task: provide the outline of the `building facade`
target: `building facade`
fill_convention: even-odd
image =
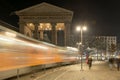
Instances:
[[[110,52],[115,52],[116,48],[117,42],[117,37],[115,36],[107,36],[106,38],[106,42],[107,48],[106,46],[107,55],[109,56],[114,54]],[[112,50],[112,47],[115,48],[115,50]],[[113,45],[114,46],[112,46],[112,45]]]
[[[19,16],[19,29],[20,33],[21,33],[27,36],[34,38],[38,40],[41,40],[53,43],[54,44],[62,46],[66,46],[69,45],[70,42],[69,39],[71,27],[70,25],[72,20],[73,12],[69,10],[67,10],[63,8],[59,7],[43,2],[43,3],[33,6],[30,7],[19,11],[14,12]]]
[[[112,56],[116,50],[117,41],[117,37],[115,36],[99,36],[96,38],[102,39],[106,46],[106,56]],[[113,49],[114,47],[114,51]]]

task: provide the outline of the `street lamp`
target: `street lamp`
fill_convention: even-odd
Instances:
[[[83,40],[82,41],[83,35],[83,33],[82,35],[83,31],[87,30],[87,27],[85,26],[77,26],[76,29],[76,31],[80,32],[80,41],[81,42],[77,43],[79,52],[81,51],[81,70],[83,70],[82,60],[82,56],[83,50],[82,52],[83,48],[82,50]],[[80,51],[80,49],[81,49],[81,50]]]

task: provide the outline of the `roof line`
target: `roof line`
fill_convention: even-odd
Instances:
[[[45,4],[43,5],[47,5],[60,8],[61,9],[65,10],[69,12],[73,13],[73,11],[68,10],[54,5],[44,2],[41,3],[36,5],[34,5],[32,6],[18,11],[15,11],[15,13],[17,13],[25,11],[39,6]]]

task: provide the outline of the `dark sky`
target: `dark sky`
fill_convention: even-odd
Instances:
[[[18,18],[16,18],[16,16],[9,14],[15,11],[30,7],[31,6],[42,3],[42,2],[46,2],[63,8],[70,10],[74,12],[73,18],[72,25],[73,28],[77,26],[78,25],[83,24],[87,24],[88,30],[86,34],[98,35],[102,35],[115,36],[120,37],[120,0],[0,0],[0,19],[1,19],[15,26],[18,22]]]

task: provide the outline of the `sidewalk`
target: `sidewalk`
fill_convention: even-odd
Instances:
[[[93,64],[90,70],[89,69],[87,64],[85,63],[83,63],[83,70],[81,70],[81,64],[77,64],[68,66],[69,67],[64,70],[61,70],[55,73],[54,72],[39,79],[31,78],[30,79],[30,75],[27,75],[23,77],[22,76],[20,80],[120,80],[120,71],[116,71],[118,70],[115,68],[112,70],[110,70],[108,63],[109,62],[101,61],[93,61]],[[41,73],[37,73],[36,76],[36,78],[41,76],[42,75]],[[64,75],[61,75],[62,74]],[[58,76],[60,77],[57,77]]]
[[[102,61],[94,61],[91,69],[89,70],[88,66],[85,62],[83,65],[83,71],[81,71],[77,73],[77,72],[72,75],[73,76],[72,79],[67,79],[70,80],[120,80],[120,71],[117,71],[116,67],[115,69],[114,67],[111,71],[108,64],[108,62]],[[77,71],[79,69],[80,70],[80,65],[81,64],[78,65],[79,67],[77,70],[77,66],[76,69]]]

